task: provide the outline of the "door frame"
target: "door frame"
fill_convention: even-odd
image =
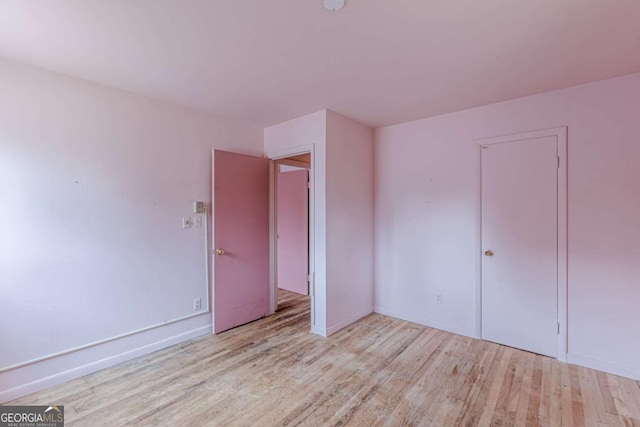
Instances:
[[[311,158],[309,166],[309,204],[308,208],[309,222],[308,254],[309,272],[309,289],[311,318],[310,329],[315,325],[315,221],[315,174],[316,166],[315,161],[314,144],[289,148],[279,151],[271,156],[270,179],[270,200],[269,204],[270,218],[270,279],[269,306],[270,314],[274,314],[277,309],[277,249],[276,228],[277,224],[276,211],[276,182],[278,170],[276,162],[289,157],[309,153]],[[304,166],[304,163],[295,161],[288,161],[286,162],[297,163]]]
[[[557,258],[557,284],[558,360],[566,362],[568,351],[568,256],[567,191],[567,126],[520,133],[487,138],[476,140],[480,167],[479,191],[480,195],[479,212],[477,224],[477,251],[475,259],[476,269],[476,293],[475,297],[476,309],[476,333],[478,337],[482,338],[482,241],[482,160],[481,155],[482,147],[488,145],[521,141],[549,137],[556,137],[558,162],[557,189],[557,245],[558,249]]]

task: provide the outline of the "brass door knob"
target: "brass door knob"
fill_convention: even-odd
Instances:
[[[223,249],[219,248],[218,247],[215,251],[215,254],[218,255],[222,255],[226,252]]]
[[[487,250],[484,252],[485,256],[493,256],[494,254],[491,250]]]

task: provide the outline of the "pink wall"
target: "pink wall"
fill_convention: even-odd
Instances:
[[[376,133],[375,310],[381,312],[470,336],[478,336],[477,311],[479,307],[480,223],[480,157],[476,139],[568,125],[569,327],[569,361],[640,379],[640,341],[636,338],[640,333],[640,265],[638,261],[640,254],[640,167],[640,73],[399,125],[378,129]],[[435,304],[435,293],[444,293],[443,305]]]
[[[328,333],[330,334],[373,312],[373,129],[331,111],[327,111],[327,287]]]
[[[194,298],[206,299],[204,228],[181,229],[181,217],[192,216],[192,200],[210,201],[210,152],[213,147],[262,154],[262,130],[216,120],[216,118],[142,97],[0,59],[0,311],[0,402],[211,331],[210,315],[192,310]],[[111,341],[15,369],[4,368],[104,340]],[[196,316],[119,339],[114,337],[191,315]]]

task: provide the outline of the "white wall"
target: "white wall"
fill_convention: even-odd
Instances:
[[[568,331],[569,361],[622,375],[640,379],[640,285],[640,225],[640,74],[636,74],[376,130],[375,307],[377,311],[470,336],[478,336],[480,326],[476,323],[479,295],[480,235],[480,156],[476,139],[568,125],[568,210],[569,274]],[[435,305],[435,295],[438,291],[444,294],[443,305]]]
[[[315,273],[315,295],[312,300],[313,304],[312,331],[323,336],[327,336],[326,265],[326,138],[327,134],[326,125],[326,109],[264,129],[264,152],[271,159],[308,151],[309,147],[313,147],[311,171],[314,188],[313,215],[313,231],[314,239],[313,258],[310,273]]]
[[[137,330],[194,314],[193,299],[206,297],[203,228],[181,229],[181,217],[191,215],[191,200],[210,201],[210,151],[213,147],[257,154],[262,153],[262,129],[223,123],[209,116],[87,82],[2,60],[0,64],[0,371],[0,402],[210,331],[210,315],[202,315],[66,355],[8,370],[13,366]]]
[[[327,111],[327,292],[327,327],[329,335],[374,311],[373,310],[373,129],[331,111]]]

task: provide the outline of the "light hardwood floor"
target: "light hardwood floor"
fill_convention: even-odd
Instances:
[[[309,333],[309,299],[281,290],[279,309],[275,315],[221,334],[193,340],[20,399],[10,404],[64,404],[67,426],[132,426],[143,425],[194,426],[210,425],[253,426],[291,425],[330,426],[339,425],[370,426],[374,425],[477,426],[511,425],[518,426],[640,426],[640,384],[632,380],[558,362],[549,358],[502,346],[456,335],[377,314],[373,314],[326,339]]]

